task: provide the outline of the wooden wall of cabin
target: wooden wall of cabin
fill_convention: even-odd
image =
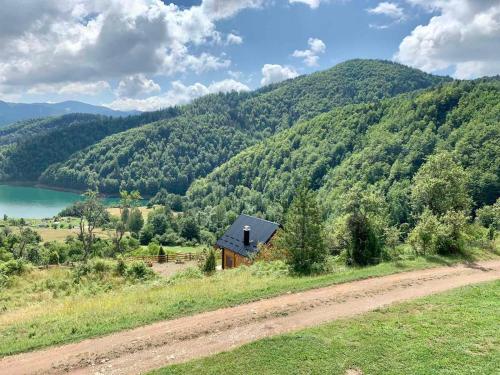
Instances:
[[[248,265],[251,263],[249,259],[238,254],[228,249],[223,249],[223,269],[233,268],[238,267],[242,264]],[[230,264],[232,261],[232,265]]]

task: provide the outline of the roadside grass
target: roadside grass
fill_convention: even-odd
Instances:
[[[63,344],[139,326],[161,320],[174,318],[223,307],[231,306],[289,292],[295,292],[360,279],[456,263],[464,258],[447,258],[434,256],[427,258],[420,258],[383,263],[376,266],[361,268],[349,268],[338,265],[331,273],[308,277],[296,277],[288,275],[284,267],[276,267],[272,264],[258,263],[250,267],[243,267],[218,273],[211,277],[203,277],[197,272],[186,272],[170,279],[159,278],[145,283],[128,285],[92,296],[84,294],[77,294],[50,300],[31,301],[29,305],[0,314],[0,357],[57,344]],[[491,253],[481,253],[481,259],[497,257]]]
[[[500,366],[500,281],[465,287],[442,294],[432,296],[374,311],[355,318],[341,320],[293,333],[257,341],[232,351],[179,365],[175,365],[150,373],[155,375],[206,374],[349,374],[348,369],[357,374],[497,374]]]
[[[0,289],[0,319],[4,319],[9,313],[16,313],[17,309],[38,305],[49,305],[57,301],[71,295],[80,295],[80,298],[90,297],[100,293],[106,293],[110,291],[119,289],[127,284],[125,279],[116,275],[112,272],[105,272],[95,277],[81,277],[78,283],[74,282],[74,274],[71,268],[64,266],[51,266],[50,268],[44,269],[35,269],[20,276],[11,276],[11,287]],[[111,268],[113,262],[107,262]]]

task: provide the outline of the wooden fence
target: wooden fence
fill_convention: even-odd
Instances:
[[[198,253],[168,253],[163,256],[131,256],[124,258],[127,260],[141,260],[145,262],[161,262],[161,259],[165,263],[171,262],[182,263],[190,261],[195,261],[199,260],[202,254]],[[216,255],[220,258],[220,253]]]

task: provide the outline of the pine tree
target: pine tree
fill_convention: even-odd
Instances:
[[[307,182],[303,182],[297,191],[288,211],[284,229],[278,238],[278,245],[286,249],[289,255],[288,261],[293,271],[302,274],[309,274],[323,270],[327,253],[323,238],[323,228],[318,205],[316,199],[316,194],[308,188]]]

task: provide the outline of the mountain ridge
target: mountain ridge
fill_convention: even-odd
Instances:
[[[97,114],[116,117],[119,116],[126,116],[139,113],[137,111],[119,111],[103,106],[94,105],[78,101],[71,100],[55,103],[18,103],[8,102],[0,100],[0,128],[7,125],[26,120],[73,113],[80,113]]]
[[[378,100],[385,97],[428,87],[451,80],[446,77],[437,77],[396,63],[378,60],[352,60],[337,65],[325,71],[302,76],[248,93],[213,94],[196,100],[191,104],[181,107],[178,116],[112,135],[58,163],[52,164],[40,174],[39,180],[43,184],[84,190],[89,187],[98,187],[103,193],[115,193],[121,189],[132,190],[139,189],[143,195],[153,195],[162,188],[177,194],[183,194],[194,180],[205,175],[243,149],[299,122],[345,104]]]

